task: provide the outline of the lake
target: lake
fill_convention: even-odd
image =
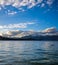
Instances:
[[[58,65],[58,41],[0,41],[0,65]]]

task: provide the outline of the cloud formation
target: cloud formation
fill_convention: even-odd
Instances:
[[[10,37],[22,37],[32,35],[33,36],[46,35],[58,35],[58,32],[56,28],[54,27],[50,27],[52,28],[48,28],[40,32],[34,31],[26,31],[14,30],[7,31],[4,33],[0,33],[1,36]],[[44,31],[45,34],[43,34]],[[31,24],[30,22],[29,24]]]
[[[19,9],[17,10],[21,11],[23,10],[23,11],[34,7],[40,5],[40,7],[45,7],[47,4],[49,6],[53,4],[54,0],[0,0],[0,10],[3,8],[5,8],[5,6],[9,6],[9,5],[13,7]],[[10,14],[12,15],[17,13],[12,11],[7,13]],[[23,8],[26,7],[26,9]],[[20,9],[21,7],[21,10]]]
[[[8,37],[21,37],[31,35],[35,32],[33,31],[27,31],[15,30],[9,30],[11,31],[7,31],[4,33],[0,33],[1,36]]]
[[[8,10],[8,15],[13,15],[18,13],[16,11],[12,11]]]
[[[5,34],[8,36],[14,36],[21,33],[22,31],[17,30],[13,30],[11,31],[7,31]],[[4,36],[5,36],[5,35],[4,34]]]
[[[49,6],[54,3],[52,2],[55,0],[47,0],[47,3]]]
[[[48,28],[42,31],[43,32],[49,33],[50,32],[56,32],[57,31],[55,27],[50,27],[52,28]]]
[[[27,28],[29,26],[27,25],[32,25],[36,23],[33,22],[25,22],[27,23],[22,23],[14,24],[4,25],[0,25],[0,29],[9,29],[20,28]]]

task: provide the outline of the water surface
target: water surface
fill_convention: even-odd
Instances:
[[[58,65],[58,41],[0,41],[0,65]]]

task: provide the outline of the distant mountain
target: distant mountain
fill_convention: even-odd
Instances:
[[[58,32],[47,32],[49,33],[45,32],[40,32],[28,31],[21,31],[19,34],[19,31],[17,35],[16,33],[12,35],[0,36],[0,40],[57,40],[58,42]]]

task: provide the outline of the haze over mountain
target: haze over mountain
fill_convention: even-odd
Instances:
[[[55,27],[50,27],[52,28],[48,28],[39,32],[37,31],[22,31],[16,30],[8,31],[5,33],[0,33],[1,36],[6,37],[15,38],[13,37],[19,38],[27,36],[31,36],[35,37],[36,36],[44,36],[49,35],[47,36],[52,36],[56,35],[57,37],[58,33],[58,32]]]

